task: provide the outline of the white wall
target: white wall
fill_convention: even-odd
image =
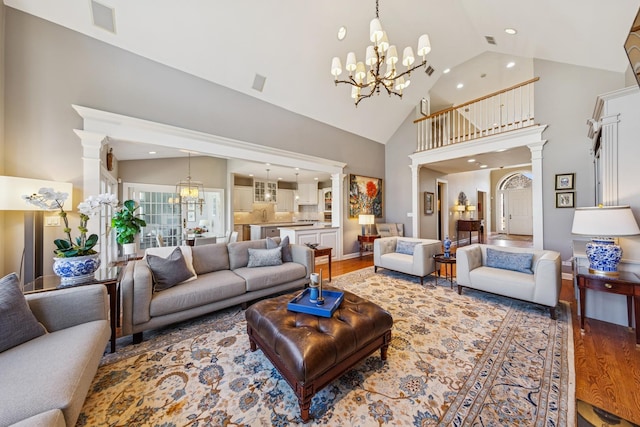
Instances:
[[[469,212],[457,213],[453,209],[458,203],[458,195],[463,191],[467,197],[468,204],[477,206],[477,191],[483,191],[487,193],[487,197],[491,197],[492,193],[490,186],[491,182],[491,171],[487,170],[476,171],[452,174],[446,175],[445,179],[448,181],[449,228],[448,235],[452,241],[456,241],[457,237],[456,225],[456,221],[460,219],[470,219]],[[468,232],[464,232],[462,236],[460,236],[461,244],[463,239],[468,239]],[[476,239],[476,233],[472,233],[472,238]],[[475,215],[477,219],[477,211]]]

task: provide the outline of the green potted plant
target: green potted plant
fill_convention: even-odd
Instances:
[[[126,200],[123,204],[122,208],[116,211],[112,216],[111,225],[116,232],[116,239],[117,243],[123,245],[123,252],[126,256],[136,252],[135,241],[136,235],[140,233],[142,227],[146,226],[146,221],[136,214],[136,210],[140,207],[136,205],[135,200]]]

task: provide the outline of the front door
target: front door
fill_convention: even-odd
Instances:
[[[531,188],[507,190],[505,190],[507,214],[507,233],[521,235],[533,235],[532,202]]]

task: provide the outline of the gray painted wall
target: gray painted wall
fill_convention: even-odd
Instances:
[[[535,106],[536,122],[549,125],[542,137],[548,141],[544,146],[543,157],[543,188],[544,248],[559,251],[564,261],[572,257],[572,240],[576,237],[571,234],[574,209],[555,208],[555,174],[568,173],[576,173],[576,206],[594,206],[594,173],[593,166],[589,153],[591,142],[587,135],[588,128],[586,122],[592,116],[596,98],[600,94],[624,87],[625,79],[624,73],[616,73],[542,60],[534,61],[535,75],[541,77],[535,88]]]
[[[6,126],[5,172],[10,175],[72,182],[74,186],[74,201],[82,198],[81,144],[72,129],[82,127],[82,120],[71,107],[72,103],[240,140],[335,160],[347,163],[346,174],[355,173],[370,176],[384,176],[385,165],[383,145],[283,109],[138,56],[54,24],[6,7],[5,28]],[[353,242],[360,229],[356,222],[345,219],[345,253],[355,252]],[[19,254],[13,254],[4,269],[10,271],[19,267]],[[4,244],[21,239],[19,235],[5,236]],[[346,212],[346,198],[342,198]]]
[[[5,158],[6,160],[4,133],[4,80],[4,43],[0,43],[0,175],[5,175]],[[5,267],[5,248],[7,244],[5,240],[5,235],[6,223],[5,218],[6,214],[0,210],[0,244],[0,268],[0,272],[4,272],[8,270]],[[5,40],[5,27],[4,22],[5,8],[4,4],[0,2],[0,40]]]
[[[385,222],[404,223],[405,236],[413,236],[412,219],[406,215],[412,208],[412,189],[410,161],[408,156],[414,152],[416,147],[416,131],[414,123],[415,113],[411,112],[402,124],[390,139],[385,146],[386,171],[385,180]]]

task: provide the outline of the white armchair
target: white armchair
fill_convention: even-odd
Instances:
[[[376,272],[379,267],[419,277],[422,286],[424,277],[435,271],[433,255],[441,252],[442,245],[441,240],[421,239],[393,236],[380,238],[374,241],[374,271]]]

